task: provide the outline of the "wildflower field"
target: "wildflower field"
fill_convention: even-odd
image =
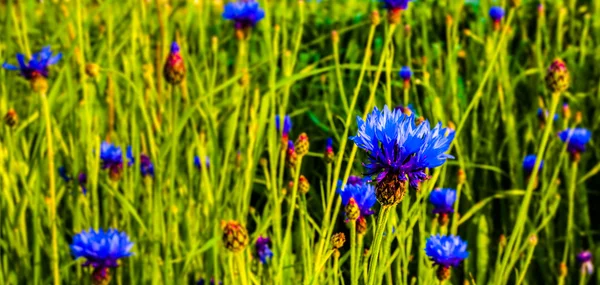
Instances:
[[[598,218],[600,154],[595,138],[600,132],[600,69],[600,1],[572,0],[320,0],[39,0],[0,0],[0,112],[4,118],[0,127],[0,284],[368,284],[600,284],[600,275],[595,272],[594,257],[600,256]]]

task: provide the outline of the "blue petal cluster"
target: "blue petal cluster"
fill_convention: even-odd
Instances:
[[[440,188],[433,190],[430,194],[429,200],[433,204],[434,208],[433,213],[436,214],[445,214],[454,213],[453,205],[456,200],[456,190],[448,188]]]
[[[501,21],[504,16],[505,12],[504,9],[498,6],[492,6],[489,11],[489,15],[495,23]]]
[[[338,183],[337,193],[341,196],[343,205],[347,205],[350,199],[353,198],[357,204],[360,210],[361,216],[365,216],[373,214],[373,212],[371,209],[377,201],[375,193],[375,189],[373,185],[363,182],[361,178],[350,176],[347,184],[343,185],[341,179]]]
[[[97,231],[91,229],[88,231],[83,231],[75,236],[70,246],[72,254],[76,259],[82,257],[86,259],[84,266],[92,266],[95,268],[104,268],[117,267],[119,259],[133,255],[131,251],[133,245],[126,233],[111,229],[105,231],[101,229]]]
[[[275,118],[275,122],[277,131],[282,133],[283,138],[284,137],[288,137],[289,133],[290,132],[292,127],[292,123],[291,119],[289,115],[285,115],[283,119],[283,128],[281,125],[281,117],[282,116],[278,115]]]
[[[254,0],[237,0],[239,1],[226,4],[222,17],[227,20],[233,20],[235,23],[235,29],[242,29],[254,27],[258,22],[264,18],[265,14],[264,10],[260,8],[259,3]]]
[[[49,66],[57,63],[62,57],[62,53],[59,53],[54,56],[49,46],[45,46],[40,52],[34,53],[29,62],[25,63],[25,55],[18,53],[16,57],[20,66],[11,65],[13,64],[4,63],[2,67],[8,70],[19,71],[23,77],[27,79],[31,79],[39,76],[48,77],[48,70]]]
[[[87,176],[84,172],[80,172],[77,180],[78,184],[81,188],[83,195],[87,194],[86,184],[87,182]],[[73,179],[67,172],[66,167],[62,166],[58,168],[59,175],[63,180],[66,183],[70,183]]]
[[[444,267],[456,266],[469,256],[469,252],[467,250],[467,242],[462,241],[460,237],[451,235],[449,236],[443,236],[439,235],[433,235],[427,239],[425,251],[428,257],[437,265]]]
[[[140,157],[140,165],[142,176],[149,176],[154,177],[155,173],[153,164],[148,156],[144,154],[143,153]]]
[[[539,120],[543,122],[546,122],[548,117],[549,117],[549,111],[547,110],[541,109],[543,108],[538,108],[537,115]],[[555,114],[553,120],[556,121],[559,119],[559,115],[557,114]]]
[[[107,142],[102,142],[100,150],[100,158],[102,161],[102,169],[108,169],[112,171],[120,171],[123,166],[122,149],[119,147]],[[128,159],[128,164],[129,166],[133,164],[134,160],[131,146],[128,145],[126,155]]]
[[[382,0],[382,1],[384,4],[386,9],[391,10],[403,10],[407,9],[408,5],[408,3],[412,1],[413,0]]]
[[[558,134],[560,138],[563,142],[568,142],[567,150],[571,153],[580,153],[585,151],[585,145],[590,141],[591,137],[591,132],[584,128],[574,128],[568,129],[562,131]]]
[[[438,123],[432,130],[427,119],[417,126],[413,115],[408,116],[399,110],[391,111],[386,105],[382,111],[375,107],[372,113],[367,116],[366,121],[358,116],[358,135],[349,138],[360,148],[368,152],[368,161],[364,164],[367,176],[376,176],[378,183],[388,175],[395,175],[402,181],[409,179],[411,187],[417,187],[419,182],[426,180],[428,177],[425,172],[425,168],[434,168],[442,165],[449,158],[453,158],[453,156],[446,154],[454,137],[455,133],[444,128]]]
[[[535,166],[536,159],[536,155],[532,154],[530,154],[525,157],[523,161],[523,168],[525,172],[529,174],[530,173],[532,172]],[[539,167],[538,171],[542,171],[541,170],[543,166],[543,160],[542,160]]]
[[[201,161],[199,156],[195,156],[194,159],[194,166],[199,169],[201,169],[202,165]],[[205,159],[205,164],[207,168],[207,170],[210,166],[210,161],[208,156],[206,156]]]
[[[411,67],[405,66],[403,66],[399,72],[399,76],[404,80],[410,80],[413,74],[413,73],[410,68]]]
[[[270,239],[271,238],[259,236],[256,242],[255,246],[256,252],[261,262],[261,263],[266,264],[268,260],[269,259],[273,257],[273,253],[269,247]]]

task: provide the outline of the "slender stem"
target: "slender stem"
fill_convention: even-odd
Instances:
[[[535,181],[539,172],[539,167],[543,158],[550,135],[552,131],[552,124],[548,124],[543,135],[540,146],[536,155],[536,161],[528,183],[525,195],[511,235],[506,248],[504,254],[500,269],[498,272],[500,280],[495,280],[498,285],[504,277],[511,272],[510,268],[506,268],[513,253],[513,249],[518,250],[515,245],[517,244],[521,237],[521,232],[525,223],[533,193]],[[552,101],[550,109],[550,114],[548,118],[553,118],[560,100],[561,94],[559,93],[552,93]]]
[[[357,258],[358,258],[357,253],[357,240],[356,235],[357,237],[356,228],[356,220],[352,220],[354,221],[350,221],[350,235],[351,241],[350,239],[351,245],[351,265],[350,269],[351,277],[351,285],[357,285],[358,283],[358,271],[356,270]]]
[[[574,213],[574,208],[576,184],[578,168],[578,163],[576,160],[572,162],[570,186],[568,192],[568,214],[566,231],[565,236],[565,246],[564,248],[562,262],[566,263],[567,261],[569,249],[573,243],[573,235]]]
[[[379,219],[376,232],[374,241],[371,248],[372,252],[369,268],[368,279],[367,285],[373,285],[376,279],[377,271],[378,258],[379,252],[381,248],[381,244],[386,225],[387,225],[387,220],[390,213],[391,207],[387,206],[383,206],[381,211],[379,215]]]
[[[244,258],[244,254],[242,251],[241,253],[235,254],[235,257],[240,276],[241,282],[242,285],[247,285],[248,283],[246,268]]]
[[[50,109],[46,93],[40,94],[42,102],[46,128],[48,164],[49,184],[50,200],[49,198],[48,205],[50,213],[49,218],[51,230],[51,238],[52,256],[51,261],[54,284],[61,284],[60,279],[59,263],[58,242],[57,237],[56,214],[57,209],[56,206],[55,171],[54,160],[54,153],[51,118]]]

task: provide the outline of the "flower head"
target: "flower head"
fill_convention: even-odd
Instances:
[[[30,80],[40,76],[44,77],[48,77],[48,70],[49,66],[58,63],[62,56],[62,53],[59,53],[53,56],[53,53],[48,45],[42,49],[42,50],[38,52],[33,54],[29,62],[25,63],[25,55],[18,53],[17,58],[19,65],[19,67],[11,64],[5,63],[1,66],[8,70],[19,71],[24,78]]]
[[[386,9],[389,10],[403,10],[407,9],[408,5],[408,3],[412,1],[413,0],[382,0]]]
[[[283,126],[281,123],[281,115],[280,117],[279,115],[275,117],[275,122],[277,131],[281,132],[282,137],[286,139],[289,137],[289,131],[290,133],[292,127],[292,123],[291,119],[288,114],[283,117]]]
[[[199,169],[203,168],[202,167],[202,163],[201,160],[199,156],[195,156],[194,159],[194,166]],[[210,161],[208,156],[205,157],[204,165],[205,165],[207,169],[210,167]]]
[[[503,8],[498,6],[494,6],[490,8],[489,13],[490,19],[491,17],[494,22],[500,22],[504,16],[505,14],[505,12]]]
[[[104,268],[117,267],[119,259],[131,256],[133,254],[131,251],[133,245],[126,233],[111,229],[105,231],[101,229],[97,231],[91,228],[90,230],[81,232],[74,237],[70,246],[72,255],[76,258],[84,257],[87,261],[82,266],[91,266],[95,268]]]
[[[266,264],[268,260],[269,259],[273,257],[273,253],[269,247],[270,239],[271,238],[259,236],[255,244],[256,253],[260,260],[263,264]]]
[[[526,173],[529,174],[532,172],[535,166],[536,159],[536,155],[532,154],[530,154],[525,157],[523,161],[523,168]],[[538,171],[542,171],[541,170],[543,166],[543,160],[542,160],[539,167]]]
[[[238,1],[226,4],[222,16],[225,19],[234,21],[236,29],[246,29],[254,27],[258,22],[264,18],[265,14],[264,10],[260,8],[259,3],[254,0],[238,0]]]
[[[370,215],[374,213],[371,209],[374,205],[376,201],[375,190],[373,185],[367,183],[363,183],[359,177],[351,179],[349,178],[347,183],[343,186],[341,179],[338,183],[337,193],[339,194],[342,199],[342,204],[346,207],[352,198],[358,206],[360,210],[360,216],[366,216]]]
[[[166,81],[171,84],[176,85],[182,82],[185,77],[185,72],[186,72],[184,63],[183,58],[180,52],[180,48],[177,42],[173,42],[171,46],[170,52],[169,54],[163,70]]]
[[[87,194],[87,190],[86,186],[87,182],[87,177],[86,173],[82,172],[80,172],[78,176],[78,181],[79,185],[81,188],[83,194],[85,195]]]
[[[332,163],[334,159],[334,155],[333,144],[332,138],[327,138],[326,143],[326,145],[324,153],[324,159],[326,163]]]
[[[567,67],[565,62],[560,59],[555,59],[551,64],[548,69],[545,78],[546,84],[549,89],[553,92],[563,92],[569,88],[570,82],[570,74]]]
[[[439,167],[449,158],[454,157],[446,153],[456,133],[450,132],[439,123],[431,130],[427,119],[417,126],[413,115],[406,115],[398,110],[391,111],[386,105],[383,112],[376,108],[364,120],[358,116],[358,134],[350,138],[360,148],[366,151],[368,155],[368,159],[364,164],[367,176],[375,176],[378,184],[376,190],[377,197],[380,203],[393,205],[400,202],[406,189],[405,185],[408,181],[411,187],[417,188],[419,183],[429,178],[425,169]]]
[[[589,275],[593,274],[594,268],[592,262],[592,253],[588,250],[586,250],[579,253],[578,253],[576,257],[581,266],[581,272],[585,272]]]
[[[591,132],[584,128],[574,128],[568,129],[562,131],[558,134],[560,138],[563,142],[568,142],[567,150],[572,154],[579,154],[585,151],[585,145],[590,141],[591,137]]]
[[[413,73],[410,68],[411,67],[405,66],[403,66],[399,72],[399,76],[405,81],[410,80],[412,77]]]
[[[140,165],[142,176],[149,176],[154,177],[154,166],[150,159],[147,155],[143,154],[140,157]]]
[[[428,257],[437,265],[444,267],[458,266],[461,262],[469,256],[469,252],[467,250],[467,242],[462,241],[460,237],[452,235],[448,236],[443,236],[439,235],[433,235],[427,239],[425,251]]]
[[[222,240],[226,248],[231,251],[235,253],[240,252],[248,245],[249,239],[248,233],[246,229],[243,225],[236,221],[227,221],[229,222],[222,221],[222,225],[223,233]]]
[[[549,112],[547,109],[545,110],[541,108],[538,108],[537,115],[537,116],[540,121],[541,122],[545,123],[547,120],[549,116]],[[553,120],[553,121],[557,121],[559,119],[559,115],[555,113]]]
[[[447,214],[454,213],[453,205],[456,200],[456,190],[448,188],[440,188],[433,190],[430,194],[429,200],[434,207],[433,214]]]
[[[100,158],[102,161],[102,169],[107,169],[110,171],[111,177],[118,177],[123,167],[122,148],[107,142],[102,142],[100,150]],[[132,151],[131,146],[128,145],[126,155],[128,159],[128,164],[129,166],[133,164],[134,160]]]
[[[60,166],[58,170],[59,174],[60,177],[67,183],[71,181],[72,179],[67,173],[66,168],[64,166]]]

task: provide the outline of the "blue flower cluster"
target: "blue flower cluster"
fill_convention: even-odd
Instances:
[[[16,57],[19,64],[19,67],[11,64],[5,63],[1,66],[8,70],[16,71],[20,71],[21,75],[25,78],[29,80],[39,76],[48,77],[48,70],[49,66],[57,63],[62,57],[62,53],[59,53],[53,56],[53,53],[48,45],[42,49],[42,50],[38,52],[33,54],[29,62],[25,62],[25,55],[18,53]]]
[[[366,151],[368,155],[368,161],[364,164],[367,176],[376,176],[377,181],[381,182],[387,176],[395,176],[402,181],[408,179],[411,186],[416,188],[418,184],[428,178],[425,169],[441,166],[449,158],[453,158],[453,156],[446,154],[454,137],[454,132],[441,127],[439,122],[432,130],[428,121],[426,120],[417,126],[413,115],[408,116],[399,110],[391,110],[385,105],[383,112],[376,108],[364,120],[358,116],[358,134],[350,138],[360,148]]]
[[[560,139],[564,142],[568,142],[567,150],[572,154],[576,154],[581,153],[585,151],[585,146],[591,139],[591,132],[584,128],[574,128],[572,129],[568,129],[560,132],[559,135]]]
[[[343,185],[341,179],[338,183],[337,193],[341,196],[343,205],[347,205],[351,198],[353,198],[357,204],[360,210],[360,215],[364,217],[373,214],[373,212],[371,209],[374,205],[376,201],[375,190],[374,186],[363,182],[359,177],[350,177],[347,184]]]
[[[269,247],[270,239],[271,238],[259,236],[256,242],[255,246],[256,252],[261,262],[261,263],[266,264],[268,260],[269,259],[273,257],[273,253]]]
[[[433,235],[427,239],[425,251],[428,257],[437,265],[447,268],[452,266],[454,267],[458,265],[469,256],[469,252],[467,250],[467,242],[463,241],[460,237],[452,235],[448,236],[443,236],[439,235]]]
[[[530,154],[525,157],[523,161],[523,168],[525,172],[525,173],[530,174],[533,170],[535,166],[536,159],[536,155],[532,154]],[[541,170],[543,167],[543,160],[542,160],[539,167],[538,171],[542,171]]]
[[[105,231],[101,229],[97,231],[93,229],[87,231],[83,231],[75,236],[70,246],[72,255],[77,259],[81,257],[87,259],[83,266],[91,266],[95,268],[104,268],[117,267],[119,259],[133,255],[131,251],[133,244],[126,233],[111,229]]]
[[[264,18],[265,14],[264,10],[260,8],[259,3],[254,0],[239,0],[236,2],[229,3],[224,7],[224,11],[222,15],[223,19],[234,21],[236,29],[244,29],[254,27],[258,22]]]
[[[434,207],[433,214],[447,214],[454,213],[454,209],[453,206],[456,200],[456,190],[448,188],[440,188],[432,191],[429,198]]]

